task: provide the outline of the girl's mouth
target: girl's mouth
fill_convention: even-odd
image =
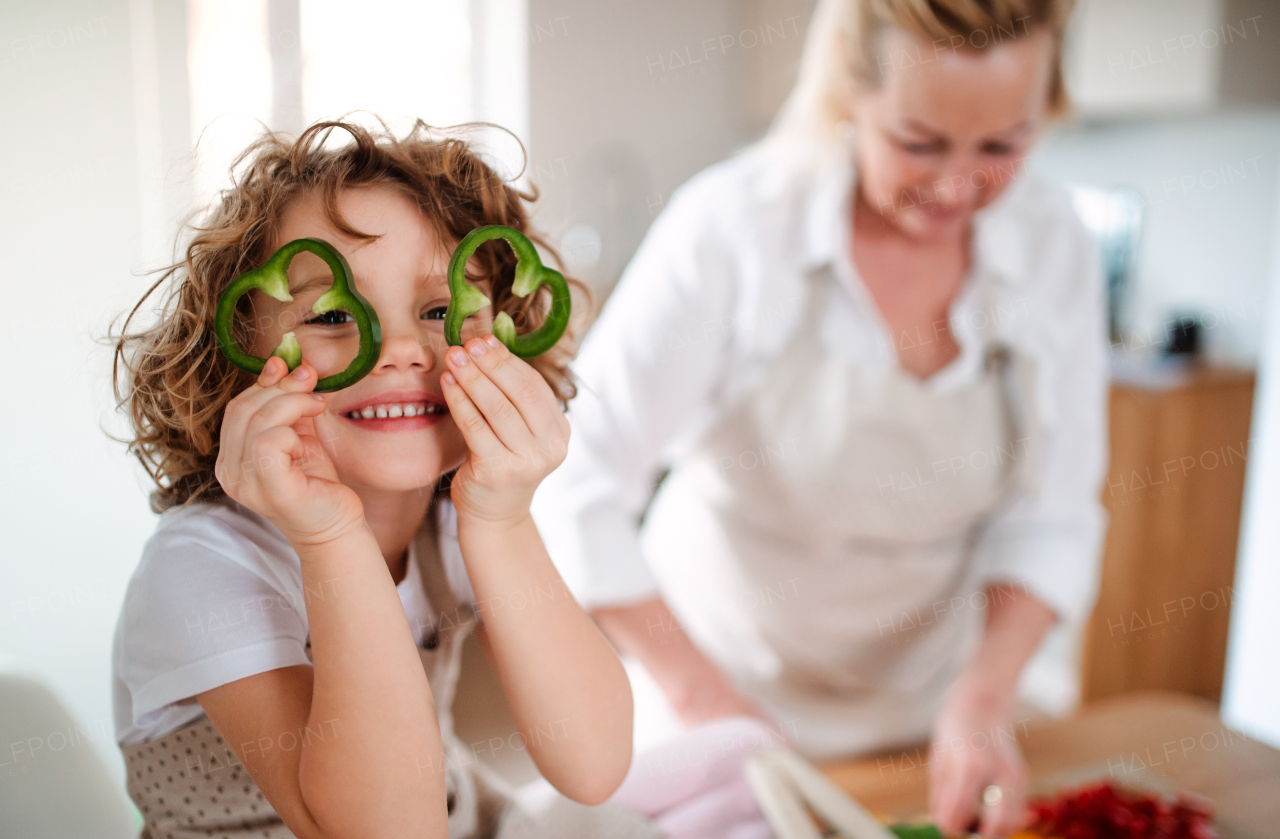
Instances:
[[[352,422],[359,428],[375,431],[407,431],[427,428],[443,420],[448,414],[447,405],[426,400],[411,402],[392,402],[367,405],[360,409],[342,413],[342,417]]]

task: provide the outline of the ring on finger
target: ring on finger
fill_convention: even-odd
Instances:
[[[982,793],[982,800],[985,806],[992,807],[997,805],[1003,800],[1003,790],[1000,786],[992,784],[985,787]]]

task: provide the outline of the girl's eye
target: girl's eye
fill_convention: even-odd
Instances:
[[[355,321],[346,310],[336,309],[314,315],[303,322],[307,324],[330,325],[338,325]]]
[[[1004,156],[1013,153],[1013,146],[1007,143],[989,142],[982,145],[982,153],[995,156]]]
[[[422,319],[427,320],[442,320],[445,318],[447,307],[436,307],[428,310],[422,315]]]

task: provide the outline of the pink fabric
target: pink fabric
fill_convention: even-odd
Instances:
[[[638,755],[634,760],[631,771],[611,800],[648,816],[672,839],[769,839],[773,835],[758,808],[743,773],[744,760],[752,752],[763,747],[783,745],[782,739],[761,721],[748,717],[737,717],[716,721],[687,731],[667,743]]]

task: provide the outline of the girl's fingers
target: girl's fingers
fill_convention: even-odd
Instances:
[[[467,343],[466,349],[454,347],[446,351],[446,361],[450,371],[471,401],[482,414],[492,431],[506,448],[514,452],[522,452],[532,448],[532,433],[524,418],[514,404],[480,367],[476,361],[493,352],[481,338]]]
[[[291,426],[303,417],[314,417],[324,412],[327,406],[324,396],[320,394],[295,392],[276,395],[258,409],[249,419],[246,426],[246,439],[250,439],[272,427],[279,426]]]
[[[452,416],[471,452],[486,460],[495,457],[500,457],[508,453],[506,448],[494,433],[489,423],[451,372],[447,372],[441,376],[442,390]]]
[[[303,359],[298,367],[290,373],[280,378],[277,387],[288,392],[306,392],[311,390],[318,381],[318,375],[316,370],[307,360]]]
[[[317,380],[314,368],[306,360],[290,374],[283,359],[270,357],[257,381],[230,401],[225,409],[220,437],[219,459],[226,477],[219,477],[234,486],[243,479],[238,473],[252,456],[248,448],[251,444],[249,423],[262,407],[283,393],[310,391]]]
[[[290,373],[285,362],[278,357],[272,356],[267,359],[262,372],[259,375],[256,385],[263,388],[267,388],[277,385],[289,390],[305,389],[309,387],[308,380],[316,375],[314,367],[305,359]]]
[[[271,357],[257,381],[231,400],[225,409],[223,423],[224,433],[242,428],[262,406],[282,392],[309,392],[318,380],[314,369],[305,359],[292,373],[288,373],[286,364],[278,357]]]
[[[312,365],[305,359],[290,373],[282,360],[276,357],[272,357],[257,382],[237,397],[259,404],[276,392],[306,392],[311,390],[318,381],[318,375]],[[273,372],[268,374],[269,368]]]
[[[278,426],[266,430],[256,437],[252,445],[253,464],[252,469],[259,475],[259,480],[273,496],[288,496],[296,487],[300,479],[305,482],[305,476],[293,469],[294,461],[305,457],[305,449],[299,435],[289,426]]]
[[[272,356],[267,359],[262,372],[260,373],[256,384],[261,387],[266,388],[273,386],[281,380],[287,372],[287,365],[280,357]]]
[[[492,334],[464,344],[472,361],[502,392],[517,410],[533,434],[541,438],[567,434],[567,428],[561,429],[558,422],[563,416],[546,381],[535,369],[515,355]],[[485,351],[477,354],[473,349]]]

